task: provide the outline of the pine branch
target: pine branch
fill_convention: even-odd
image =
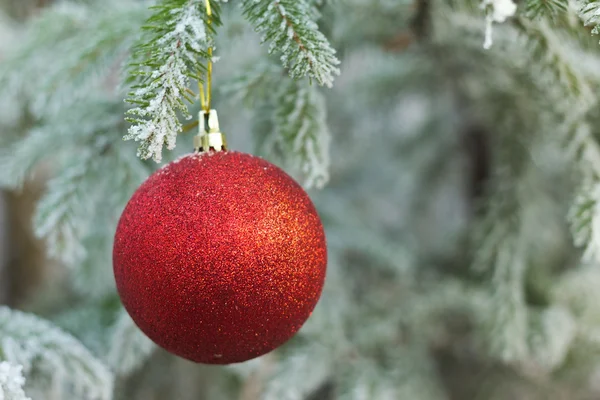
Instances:
[[[332,358],[325,348],[317,344],[315,344],[307,348],[304,346],[288,355],[282,360],[278,364],[277,368],[265,384],[265,390],[261,397],[263,400],[299,400],[304,399],[318,388],[332,373]]]
[[[16,366],[8,362],[0,362],[0,398],[8,400],[32,400],[23,392],[23,387],[25,383],[25,379],[22,374],[22,366]]]
[[[290,81],[279,94],[275,100],[276,108],[273,121],[275,130],[274,135],[283,153],[291,160],[292,166],[304,175],[304,186],[322,188],[329,179],[329,155],[330,133],[327,125],[326,106],[324,97],[315,86],[308,86],[296,81]]]
[[[112,143],[118,136],[113,134],[111,139],[99,134],[85,149],[78,149],[78,153],[66,159],[54,178],[49,181],[46,192],[39,202],[34,218],[34,230],[37,236],[46,239],[49,255],[62,261],[73,270],[71,275],[77,289],[89,296],[101,296],[114,288],[110,267],[110,261],[111,235],[116,225],[118,213],[126,202],[128,197],[150,172],[136,159],[130,161],[127,157],[134,158],[129,149]]]
[[[539,64],[542,69],[554,75],[553,82],[560,84],[556,86],[540,87],[550,92],[560,89],[563,93],[553,93],[559,105],[565,108],[563,111],[571,110],[581,115],[582,108],[587,107],[596,102],[593,89],[590,81],[572,53],[575,44],[562,32],[552,28],[546,21],[536,22],[521,20],[517,25],[520,31],[525,34],[527,39],[526,48],[540,62]],[[542,82],[540,78],[545,78],[549,75],[538,76],[538,84],[548,84],[552,81]],[[571,101],[577,100],[576,108]],[[565,100],[565,95],[569,97],[569,101]]]
[[[323,96],[316,87],[306,85],[302,82],[289,79],[283,83],[279,82],[277,87],[273,87],[268,99],[260,104],[253,129],[258,145],[258,151],[266,156],[278,158],[289,164],[291,169],[302,175],[306,187],[323,187],[329,179],[329,152],[330,134],[326,121],[326,106]]]
[[[108,4],[85,6],[62,2],[43,12],[39,19],[34,20],[26,34],[24,44],[4,60],[0,68],[0,84],[4,89],[0,94],[0,103],[14,103],[24,99],[36,118],[56,114],[88,97],[91,91],[105,90],[106,83],[112,75],[118,74],[121,61],[131,45],[131,39],[147,15],[147,8],[138,2],[109,0]],[[55,58],[60,53],[60,59]]]
[[[246,16],[255,27],[257,31],[263,34],[263,42],[270,42],[269,53],[281,52],[281,60],[284,67],[289,69],[289,73],[292,78],[297,79],[307,76],[316,80],[319,84],[331,87],[335,76],[339,74],[338,66],[340,62],[335,55],[335,51],[324,36],[318,29],[315,18],[318,13],[308,0],[270,0],[266,1],[254,0],[242,0],[242,7]]]
[[[532,356],[538,366],[549,372],[562,365],[567,357],[575,339],[577,334],[577,329],[576,322],[572,314],[566,308],[559,306],[554,306],[535,314],[530,324],[529,345],[531,349]]]
[[[583,260],[587,262],[593,262],[600,259],[600,183],[596,178],[593,181],[583,186],[579,191],[569,213],[569,219],[574,240],[575,246],[584,247]]]
[[[128,111],[128,121],[133,123],[124,139],[141,142],[137,155],[144,159],[152,158],[157,162],[161,162],[163,145],[171,151],[175,147],[177,134],[182,132],[182,125],[178,116],[179,112],[186,118],[191,118],[185,101],[192,101],[188,93],[189,79],[200,80],[199,72],[204,68],[203,64],[209,57],[207,50],[212,44],[213,27],[220,24],[218,8],[214,3],[213,24],[207,24],[204,2],[200,0],[164,0],[160,5],[153,8],[154,14],[147,22],[145,29],[146,35],[140,40],[133,53],[129,71],[129,81],[133,83],[133,90],[126,101],[137,106]]]
[[[576,318],[578,334],[581,338],[600,344],[600,313],[597,306],[600,297],[597,288],[600,283],[600,274],[596,265],[588,265],[577,269],[573,269],[567,272],[560,277],[556,285],[553,295],[553,299],[557,305],[567,308]]]
[[[58,113],[44,120],[38,125],[32,128],[25,136],[8,147],[0,151],[0,186],[11,188],[18,188],[34,173],[35,167],[42,162],[54,159],[59,155],[75,150],[81,145],[86,146],[94,142],[94,136],[117,130],[123,125],[121,116],[113,112],[115,108],[114,102],[110,102],[103,98],[88,98],[87,100],[67,109],[63,109]]]
[[[53,314],[51,318],[51,322],[61,329],[73,335],[95,355],[102,359],[107,366],[111,367],[105,358],[109,347],[110,335],[112,332],[112,328],[118,316],[122,310],[121,302],[116,292],[114,289],[103,297],[88,298],[82,296],[78,302],[63,310],[57,314]],[[97,269],[102,264],[100,260],[96,264]],[[112,268],[105,268],[110,270],[112,276]]]
[[[131,147],[117,142],[118,133],[114,133],[109,147],[95,156],[101,164],[96,168],[93,164],[86,178],[95,188],[89,192],[94,196],[87,202],[96,205],[94,214],[71,214],[70,218],[75,220],[68,223],[78,225],[74,222],[83,219],[88,220],[86,234],[78,239],[82,247],[86,249],[84,258],[73,264],[68,265],[72,271],[70,276],[74,289],[88,297],[103,298],[114,292],[114,277],[112,269],[112,255],[113,237],[120,212],[129,199],[131,195],[148,176],[151,172],[150,168],[137,157]],[[114,116],[121,119],[123,115],[119,113]],[[55,229],[62,229],[62,225],[57,225]],[[110,174],[105,173],[110,170]]]
[[[494,266],[494,274],[492,280],[494,293],[489,316],[490,352],[504,362],[517,364],[528,358],[529,349],[527,344],[528,328],[528,314],[524,294],[524,284],[526,265],[523,249],[517,238],[508,237],[496,244]],[[489,240],[496,239],[491,236]]]
[[[151,355],[156,348],[155,344],[138,328],[128,314],[123,310],[118,320],[114,326],[112,335],[109,346],[109,351],[107,357],[108,362],[118,374],[122,376],[130,374],[140,367]]]
[[[569,2],[568,0],[526,0],[524,7],[526,15],[530,18],[535,18],[543,16],[553,16],[568,10]]]
[[[588,0],[576,0],[576,9],[579,16],[584,23],[585,26],[593,26],[592,33],[596,34],[600,34],[600,1]]]
[[[528,71],[528,79],[534,89],[541,97],[538,104],[547,110],[547,116],[557,117],[552,124],[542,121],[536,124],[540,130],[553,132],[552,138],[558,138],[556,144],[562,148],[566,147],[565,154],[571,157],[572,165],[581,170],[585,183],[577,195],[577,200],[569,215],[576,244],[585,247],[584,257],[585,261],[596,260],[600,255],[600,238],[597,227],[600,222],[600,209],[596,205],[600,199],[598,189],[600,174],[600,149],[588,121],[589,115],[597,106],[597,97],[595,93],[599,80],[595,72],[588,69],[588,65],[595,65],[599,59],[584,48],[570,36],[566,28],[552,26],[546,21],[529,21],[520,19],[516,24],[518,36],[512,36],[513,27],[505,26],[502,38],[510,51],[511,57],[507,58],[505,49],[494,58],[499,64],[510,59],[510,63],[507,68],[519,67],[515,73],[524,70]],[[590,7],[587,21],[593,22],[594,15],[592,2],[586,2]],[[538,61],[532,65],[531,61],[532,57]],[[489,56],[495,56],[495,52],[491,51]],[[524,132],[528,130],[517,128]]]
[[[90,228],[90,219],[86,217],[88,210],[95,210],[93,178],[89,175],[100,172],[95,170],[98,164],[94,159],[94,154],[87,148],[72,158],[67,167],[56,177],[49,182],[47,192],[38,205],[34,219],[35,232],[37,236],[47,240],[49,256],[59,259],[69,265],[76,265],[86,258],[87,253],[82,244],[82,239],[87,235]]]
[[[235,76],[219,88],[224,97],[229,97],[236,101],[241,101],[250,107],[254,107],[259,104],[269,100],[273,93],[279,85],[284,74],[283,68],[270,62],[265,62],[261,59],[257,59],[249,65],[243,68],[243,72]]]
[[[359,358],[349,365],[348,371],[339,377],[339,400],[390,399],[442,400],[447,398],[443,384],[438,377],[439,371],[427,351],[414,344],[407,346],[397,345],[388,349],[385,353],[394,355],[389,364],[383,367],[372,360]]]
[[[133,191],[152,171],[131,151],[131,147],[121,142],[119,133],[125,126],[122,116],[124,109],[121,99],[109,100],[102,97],[91,97],[66,110],[46,118],[25,136],[0,153],[0,183],[10,188],[19,187],[43,163],[54,168],[54,178],[49,181],[46,192],[39,202],[34,219],[34,232],[47,240],[49,255],[59,259],[71,268],[71,277],[76,290],[89,296],[102,296],[114,288],[110,258],[112,238],[119,213]]]
[[[109,370],[73,337],[45,321],[34,316],[11,310],[6,307],[0,307],[0,358],[17,365],[22,365],[24,373],[32,380],[47,385],[57,391],[57,398],[91,400],[108,400],[112,399],[113,377]]]
[[[236,97],[251,105],[255,111],[253,131],[255,138],[257,152],[272,159],[278,159],[302,176],[306,187],[323,187],[329,179],[329,152],[330,134],[327,124],[326,106],[324,97],[318,88],[301,81],[293,80],[283,74],[282,68],[271,63],[257,62],[245,69],[245,73],[235,77],[224,87],[224,93]]]

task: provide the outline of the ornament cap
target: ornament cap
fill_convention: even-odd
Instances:
[[[206,111],[202,110],[199,115],[199,133],[194,139],[194,147],[196,152],[204,152],[212,150],[217,151],[227,151],[227,144],[225,136],[220,130],[217,111],[213,109],[214,110]]]

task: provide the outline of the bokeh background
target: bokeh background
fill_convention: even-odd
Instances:
[[[483,49],[487,9],[477,0],[316,0],[320,28],[338,51],[342,72],[331,89],[289,79],[233,1],[222,5],[223,26],[219,28],[214,99],[231,148],[264,156],[307,184],[307,171],[317,174],[325,185],[308,189],[324,222],[328,241],[329,260],[326,287],[319,305],[301,332],[281,349],[248,363],[224,367],[198,366],[158,350],[140,333],[121,308],[112,277],[111,246],[117,218],[131,193],[158,165],[137,159],[135,144],[121,140],[127,129],[121,67],[148,14],[146,1],[101,1],[0,0],[0,182],[4,188],[0,202],[0,302],[10,307],[0,311],[0,359],[23,365],[26,394],[34,399],[253,400],[471,400],[600,399],[600,298],[598,181],[600,161],[597,143],[600,43],[585,24],[596,22],[586,7],[594,1],[519,0],[517,13],[503,24],[494,24],[492,49]],[[311,123],[311,138],[326,156],[312,162],[269,145],[276,134],[304,123]],[[165,152],[165,163],[192,149],[192,133],[181,135],[175,152]],[[282,89],[290,104],[281,105]]]

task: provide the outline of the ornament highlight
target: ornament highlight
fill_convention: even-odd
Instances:
[[[157,171],[136,191],[123,212],[115,236],[113,256],[115,279],[123,304],[140,329],[157,344],[176,355],[199,363],[225,364],[245,361],[267,353],[281,345],[294,335],[310,315],[320,296],[325,278],[327,257],[325,236],[319,216],[305,191],[281,169],[263,159],[244,153],[224,151],[211,151],[186,156]]]

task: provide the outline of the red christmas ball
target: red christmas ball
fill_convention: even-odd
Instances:
[[[124,306],[140,329],[151,339],[166,350],[192,361],[211,364],[225,364],[246,361],[271,351],[290,339],[309,317],[321,294],[326,272],[326,241],[321,221],[308,195],[292,178],[279,168],[261,158],[238,152],[212,152],[186,156],[169,164],[152,175],[134,194],[121,216],[114,241],[113,262],[117,288]]]

